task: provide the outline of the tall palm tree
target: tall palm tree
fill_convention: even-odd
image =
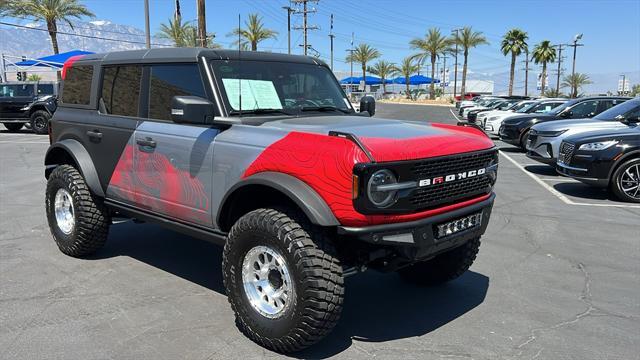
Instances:
[[[384,60],[380,60],[374,64],[369,70],[372,73],[380,77],[382,82],[383,93],[386,93],[386,85],[385,81],[395,74],[397,71],[395,64]]]
[[[477,31],[473,31],[471,27],[465,27],[461,30],[450,40],[462,48],[464,58],[461,87],[461,93],[463,98],[465,93],[466,78],[468,66],[468,61],[469,49],[474,48],[480,45],[488,45],[489,43],[484,36],[482,32]]]
[[[176,18],[168,20],[168,24],[162,23],[160,26],[160,31],[158,37],[172,40],[176,47],[195,46],[189,41],[189,37],[194,37],[193,32],[196,28],[189,22],[182,22],[181,16]]]
[[[58,23],[61,21],[66,23],[72,28],[71,18],[79,19],[84,16],[94,17],[93,13],[77,0],[14,0],[6,2],[6,11],[8,16],[23,17],[32,17],[45,22],[51,39],[53,50],[55,54],[59,54],[59,48],[57,39]]]
[[[542,63],[541,86],[541,94],[544,95],[545,93],[546,80],[547,70],[547,63],[553,63],[556,58],[556,51],[552,46],[550,40],[544,40],[535,46],[532,55],[533,59],[536,64]]]
[[[350,52],[346,59],[347,62],[356,62],[360,64],[362,69],[362,77],[366,82],[366,75],[367,63],[381,56],[380,52],[376,49],[367,44],[359,44],[354,50]]]
[[[245,22],[246,29],[235,29],[227,36],[233,36],[238,37],[239,34],[242,39],[242,42],[250,44],[251,51],[257,51],[258,45],[261,42],[268,39],[276,39],[278,33],[274,30],[266,28],[263,23],[262,17],[255,13],[253,14],[249,14],[249,18]]]
[[[513,86],[514,80],[516,59],[522,52],[527,50],[528,46],[527,42],[529,34],[517,28],[515,28],[508,31],[503,37],[501,44],[501,51],[506,56],[511,54],[510,78],[509,85],[509,96],[513,95]]]
[[[396,67],[396,72],[400,73],[405,79],[406,87],[406,97],[411,100],[409,79],[411,76],[419,71],[420,67],[419,63],[416,60],[414,56],[410,56],[404,58],[401,63],[400,66]]]
[[[417,59],[423,60],[430,57],[431,65],[431,78],[435,79],[435,65],[437,58],[450,50],[451,40],[441,34],[440,30],[437,28],[431,28],[426,35],[425,38],[417,38],[410,41],[411,48],[419,50],[421,52],[413,56]],[[430,85],[430,98],[435,100],[435,91],[433,79]]]
[[[575,98],[578,97],[578,93],[579,89],[585,85],[592,84],[592,82],[588,76],[588,75],[581,73],[576,73],[571,75],[565,76],[561,85],[563,87],[569,87],[572,89],[572,93],[570,95],[571,98]]]

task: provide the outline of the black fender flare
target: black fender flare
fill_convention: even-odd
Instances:
[[[299,179],[287,174],[275,172],[261,172],[244,179],[233,186],[227,191],[222,200],[216,216],[216,223],[220,224],[221,218],[226,207],[227,203],[232,195],[244,187],[252,185],[261,185],[269,187],[282,193],[295,203],[305,214],[310,221],[314,224],[322,226],[338,226],[340,224],[329,207],[316,191],[307,184]]]
[[[44,163],[47,169],[60,164],[60,159],[59,152],[62,151],[69,155],[74,161],[90,189],[93,194],[102,197],[106,197],[99,179],[97,171],[89,154],[85,147],[78,141],[73,139],[66,139],[50,145],[46,153]],[[45,175],[48,179],[49,170],[45,170]]]

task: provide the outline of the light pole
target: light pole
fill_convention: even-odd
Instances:
[[[573,44],[568,45],[573,48],[573,57],[572,74],[572,78],[576,77],[575,76],[576,51],[578,46],[584,46],[584,44],[578,44],[578,41],[582,39],[583,34],[581,33],[582,34],[578,34],[574,37]],[[572,84],[572,97],[574,96],[573,95],[577,95],[577,88],[574,87],[575,84]]]
[[[457,77],[458,57],[457,59],[458,51],[458,32],[462,29],[456,29],[452,30],[452,33],[456,32],[455,33],[455,55],[454,76],[454,82],[453,97],[454,101],[455,101],[457,89]],[[461,101],[463,96],[461,93]]]
[[[288,54],[291,54],[291,14],[294,10],[290,7],[288,6],[284,6],[283,9],[287,10],[287,25],[288,45]]]

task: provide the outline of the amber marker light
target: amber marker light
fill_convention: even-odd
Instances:
[[[359,178],[357,175],[353,175],[352,180],[352,199],[356,199],[358,197],[359,191]]]

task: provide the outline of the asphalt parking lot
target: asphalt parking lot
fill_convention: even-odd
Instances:
[[[396,275],[368,272],[348,278],[342,319],[332,334],[314,347],[294,356],[305,358],[369,359],[374,358],[415,359],[447,358],[464,359],[640,359],[640,206],[617,201],[604,192],[556,175],[552,169],[533,162],[511,146],[497,143],[502,152],[493,216],[474,266],[458,280],[438,288],[417,288],[402,282]],[[48,144],[47,137],[24,133],[10,134],[0,127],[0,332],[0,359],[238,359],[271,358],[281,356],[258,347],[236,330],[223,288],[220,266],[222,248],[148,224],[118,223],[112,226],[106,247],[89,260],[74,259],[60,254],[51,238],[44,214],[43,156]],[[456,123],[448,107],[379,104],[377,116]]]

